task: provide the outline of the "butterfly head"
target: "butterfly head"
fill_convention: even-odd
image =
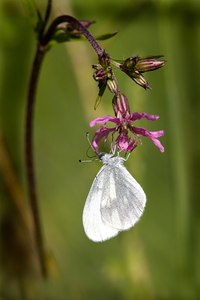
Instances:
[[[120,157],[119,155],[117,156],[113,155],[115,154],[110,154],[102,152],[101,151],[98,155],[100,161],[101,160],[103,164],[112,165],[123,164],[124,162],[124,158]]]

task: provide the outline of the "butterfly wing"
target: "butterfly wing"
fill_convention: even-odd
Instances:
[[[109,175],[106,182],[107,186],[101,194],[101,216],[103,221],[107,224],[120,231],[126,230],[132,227],[140,218],[143,213],[145,207],[146,201],[146,196],[142,188],[136,180],[132,176],[123,165],[115,167],[115,166],[110,167]]]
[[[93,182],[91,187],[84,207],[83,214],[83,225],[85,232],[89,239],[95,242],[99,242],[104,241],[113,237],[117,235],[119,231],[118,229],[112,227],[108,224],[104,223],[102,219],[101,212],[101,208],[102,196],[106,194],[104,191],[107,184],[108,178],[109,177],[108,170],[105,164],[100,170],[96,176]]]

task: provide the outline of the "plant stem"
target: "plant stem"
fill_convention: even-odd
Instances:
[[[44,24],[46,25],[48,21],[51,11],[52,7],[52,0],[48,0],[47,7],[46,6],[46,11],[44,20]]]
[[[34,228],[36,247],[38,253],[41,271],[43,277],[46,277],[47,273],[45,262],[45,255],[43,243],[42,231],[38,205],[36,193],[36,185],[34,168],[33,145],[33,132],[34,110],[35,98],[40,69],[41,69],[41,65],[45,52],[43,47],[38,43],[37,49],[33,63],[28,92],[28,99],[26,115],[26,121],[25,144],[25,148],[26,164],[28,184],[28,189],[31,209],[32,213]]]
[[[25,145],[26,167],[28,183],[28,188],[30,203],[32,214],[34,227],[35,239],[36,247],[39,258],[40,265],[42,276],[45,278],[47,275],[47,271],[45,261],[45,255],[42,230],[36,191],[36,185],[34,165],[34,157],[33,152],[34,150],[33,139],[34,106],[36,95],[38,80],[42,62],[44,57],[45,51],[47,50],[49,41],[50,41],[55,31],[57,26],[62,23],[70,23],[85,36],[96,52],[100,61],[104,59],[109,57],[86,28],[76,19],[70,16],[66,15],[61,16],[56,18],[51,24],[49,28],[46,33],[44,33],[45,27],[48,20],[51,9],[51,0],[49,0],[48,3],[45,18],[44,25],[40,33],[39,41],[33,64],[32,69],[29,86],[26,119]]]
[[[64,15],[57,17],[51,24],[42,41],[43,45],[47,45],[55,31],[56,27],[62,23],[70,23],[86,37],[88,41],[92,46],[100,59],[101,59],[104,54],[104,51],[98,43],[90,33],[78,20],[71,16],[67,15]]]
[[[47,4],[46,9],[45,15],[42,28],[41,27],[40,36],[39,34],[40,39],[42,38],[45,28],[49,19],[52,7],[52,0],[48,0]]]

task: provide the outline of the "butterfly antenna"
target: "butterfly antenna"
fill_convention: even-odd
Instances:
[[[86,135],[86,137],[90,146],[93,150],[95,152],[94,148],[90,140],[89,136],[89,132],[87,132]]]
[[[87,162],[85,163],[96,161],[94,160],[99,160],[99,158],[97,158],[96,152],[90,140],[89,136],[89,132],[86,133],[86,137],[87,139],[89,144],[89,148],[87,150],[86,154],[88,158],[91,158],[87,160],[79,160],[79,162]],[[88,151],[91,149],[94,151],[95,155],[92,156],[88,155]]]
[[[82,163],[89,163],[95,161],[99,161],[99,158],[93,158],[92,156],[92,159],[84,160],[79,159],[79,162]]]
[[[79,162],[82,163],[88,163],[94,161],[92,160],[83,160],[79,159]]]
[[[90,140],[89,136],[89,132],[87,132],[86,135],[86,137],[88,141],[90,147],[89,147],[87,151],[87,155],[89,158],[93,158],[96,157],[96,152]],[[92,149],[95,154],[95,155],[91,157],[91,156],[88,155],[88,152],[90,148]]]

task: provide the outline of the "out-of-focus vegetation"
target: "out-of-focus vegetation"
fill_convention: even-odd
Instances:
[[[173,299],[194,300],[200,298],[200,201],[199,197],[200,143],[200,116],[199,112],[200,100],[200,2],[193,0],[122,1],[110,0],[95,1],[89,0],[53,1],[53,15],[72,14],[80,19],[92,19],[98,22],[90,28],[94,34],[101,34],[118,30],[120,34],[109,40],[100,43],[112,57],[122,59],[135,54],[145,56],[163,54],[168,62],[165,68],[146,75],[152,87],[152,91],[144,91],[123,74],[117,72],[120,88],[128,97],[133,111],[146,112],[160,115],[160,120],[154,124],[144,123],[154,130],[165,129],[166,135],[162,140],[166,150],[162,155],[149,141],[143,140],[143,144],[134,151],[127,162],[127,167],[144,188],[148,198],[147,207],[141,221],[132,229],[107,242],[100,244],[93,243],[86,238],[82,225],[82,211],[86,197],[92,181],[100,167],[100,163],[80,164],[79,159],[85,159],[88,146],[85,134],[89,129],[88,121],[97,116],[112,113],[111,96],[107,92],[96,112],[93,109],[98,90],[92,78],[92,64],[96,63],[97,59],[90,45],[85,42],[75,42],[54,46],[46,56],[42,67],[36,100],[34,127],[34,144],[38,197],[45,240],[46,258],[49,271],[49,278],[44,283],[38,274],[37,260],[32,243],[32,234],[28,205],[24,158],[24,132],[26,100],[29,77],[36,44],[31,26],[21,1],[11,0],[1,0],[0,5],[0,299],[59,299],[110,299]],[[38,7],[43,13],[46,0],[36,0]]]

